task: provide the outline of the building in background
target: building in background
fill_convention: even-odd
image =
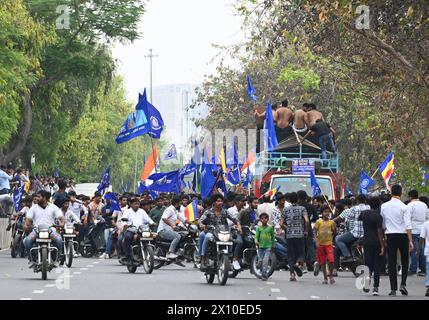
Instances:
[[[171,84],[173,85],[154,86],[153,91],[153,99],[152,104],[161,112],[165,125],[165,137],[169,145],[175,143],[178,153],[185,153],[185,162],[187,159],[186,148],[190,141],[192,135],[196,133],[197,129],[194,120],[207,117],[208,109],[206,105],[199,105],[192,109],[189,108],[193,103],[196,98],[195,90],[198,85],[188,84]]]

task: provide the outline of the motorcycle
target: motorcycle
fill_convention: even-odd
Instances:
[[[214,280],[216,273],[218,278],[218,283],[221,285],[225,285],[227,281],[230,269],[231,269],[230,262],[230,258],[233,244],[230,230],[227,230],[222,226],[215,228],[213,226],[209,226],[208,229],[214,236],[214,241],[210,241],[207,251],[208,262],[208,266],[205,272],[206,279],[207,283],[212,284]]]
[[[253,272],[251,268],[252,261],[254,256],[257,255],[257,250],[254,239],[255,233],[255,229],[247,226],[242,226],[243,234],[243,245],[244,249],[240,260],[241,270],[236,270],[232,267],[229,276],[231,278],[235,278],[241,272],[245,270],[250,269],[251,274]],[[233,228],[233,232],[237,232],[237,230]]]
[[[41,272],[42,281],[47,279],[47,272],[51,270],[56,267],[55,263],[57,262],[59,257],[59,253],[57,248],[51,245],[52,239],[51,241],[50,236],[52,231],[50,227],[46,225],[41,225],[37,228],[35,228],[36,238],[35,245],[30,250],[30,256],[32,261],[34,262],[33,269],[35,273]],[[55,251],[55,255],[51,254]],[[37,258],[35,258],[37,254]]]
[[[89,258],[95,255],[96,253],[105,251],[103,250],[105,249],[98,246],[97,247],[97,251],[94,251],[91,239],[93,239],[97,245],[99,241],[97,241],[101,231],[106,222],[102,216],[100,216],[95,219],[94,223],[89,226],[89,229],[84,236],[84,238],[79,244],[79,251],[83,257],[88,258]]]
[[[284,237],[276,236],[275,239],[275,245],[274,254],[271,254],[271,259],[268,260],[267,269],[268,267],[267,276],[269,277],[273,274],[275,270],[288,269],[287,250],[286,241]],[[261,269],[261,265],[262,261],[260,261],[258,253],[253,256],[251,264],[251,272],[258,278],[262,277]]]
[[[168,251],[171,243],[170,241],[163,239],[158,236],[155,241],[155,264],[154,268],[157,269],[161,268],[165,264],[177,263],[183,267],[183,261],[192,262],[194,263],[194,267],[197,268],[200,261],[199,251],[198,247],[198,243],[199,231],[196,225],[191,224],[186,226],[184,225],[179,225],[176,230],[180,234],[181,238],[178,244],[177,248],[177,253],[178,257],[174,259],[170,259],[166,257]]]
[[[71,268],[73,262],[73,258],[75,253],[75,245],[77,248],[79,242],[75,241],[76,236],[74,224],[69,223],[64,226],[60,233],[62,235],[63,241],[63,251],[64,253],[62,258],[61,256],[61,263],[65,262],[65,265],[69,268]]]
[[[129,273],[136,273],[137,267],[142,266],[147,274],[152,273],[154,268],[154,246],[152,243],[154,239],[154,234],[150,231],[150,227],[147,225],[141,225],[137,230],[135,237],[135,243],[132,247],[131,254],[131,262],[127,264],[127,268]]]
[[[339,263],[339,267],[343,270],[347,269],[351,271],[355,277],[358,277],[362,274],[356,272],[357,267],[365,264],[364,259],[363,246],[362,239],[359,239],[350,245],[349,248],[351,255],[353,259],[349,261],[344,261],[340,256]]]
[[[24,236],[24,216],[21,212],[16,218],[12,224],[11,245],[10,244],[11,252],[11,258],[16,258],[19,254],[21,258],[25,256],[25,252],[23,249],[22,241]]]

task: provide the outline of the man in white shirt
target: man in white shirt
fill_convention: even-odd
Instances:
[[[235,205],[227,210],[228,213],[233,217],[237,219],[240,211],[244,208],[245,200],[244,196],[240,195],[237,195],[234,199],[234,203]]]
[[[11,175],[6,172],[6,166],[2,165],[0,167],[0,195],[7,194],[9,194],[10,190],[10,185],[9,180],[10,182],[13,178],[13,176],[11,173]]]
[[[169,251],[166,257],[169,259],[173,259],[177,258],[177,254],[175,252],[180,240],[180,234],[174,231],[176,228],[176,222],[178,219],[182,222],[190,223],[183,214],[178,211],[180,207],[181,203],[180,197],[176,196],[171,200],[171,205],[163,212],[157,231],[160,237],[166,240],[172,241],[170,246]]]
[[[416,252],[422,227],[425,222],[429,220],[429,210],[426,204],[419,200],[418,191],[416,190],[411,190],[408,194],[410,201],[408,207],[410,212],[412,229],[412,236],[414,249],[411,255],[411,262],[409,272],[409,274],[413,274],[417,273],[417,269],[419,266],[420,270],[419,275],[424,275],[425,273],[426,264],[425,257],[423,252],[424,248],[422,247],[419,253],[419,258],[417,258]]]
[[[429,297],[429,221],[426,221],[423,225],[421,229],[420,239],[419,248],[424,248],[424,256],[426,260],[426,280],[425,284],[427,289],[425,295],[427,297]],[[417,250],[418,255],[422,251],[418,250]]]
[[[409,256],[413,249],[412,232],[411,218],[409,209],[400,199],[402,192],[402,187],[399,185],[394,185],[391,189],[392,199],[381,206],[381,215],[383,218],[383,227],[387,243],[388,265],[391,290],[388,296],[395,296],[398,289],[397,278],[397,251],[400,250],[402,271],[401,280],[400,291],[402,295],[408,295],[408,292],[406,288],[406,282],[408,273],[409,261]]]
[[[122,249],[125,255],[125,259],[122,259],[125,264],[131,261],[131,248],[132,242],[137,232],[138,228],[142,225],[147,224],[151,225],[155,223],[152,220],[144,210],[140,208],[140,202],[138,198],[132,198],[131,201],[131,208],[125,211],[122,216],[124,235],[122,242]]]
[[[257,212],[258,216],[258,218],[261,213],[267,213],[269,217],[269,220],[268,222],[271,226],[273,223],[273,217],[272,217],[274,209],[275,209],[275,203],[272,203],[270,197],[268,196],[264,196],[263,199],[263,203],[258,205]]]
[[[58,249],[58,253],[62,253],[63,242],[61,237],[52,226],[55,225],[57,218],[61,227],[64,225],[64,216],[61,210],[55,205],[48,202],[51,196],[49,192],[42,190],[36,193],[37,204],[32,207],[26,215],[25,228],[27,230],[33,230],[23,241],[25,247],[30,261],[30,268],[33,267],[32,258],[30,254],[30,251],[36,239],[36,233],[33,229],[40,226],[45,225],[50,227],[50,237],[54,246]]]

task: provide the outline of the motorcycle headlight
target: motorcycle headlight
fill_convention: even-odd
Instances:
[[[65,231],[66,234],[73,234],[74,231],[73,228],[66,228]]]
[[[230,235],[228,234],[219,234],[218,237],[219,235],[219,240],[222,242],[228,242],[230,239]]]
[[[40,232],[39,233],[39,238],[42,239],[49,239],[49,232],[47,231],[42,231]]]
[[[150,238],[151,236],[151,232],[145,231],[142,233],[143,238]]]

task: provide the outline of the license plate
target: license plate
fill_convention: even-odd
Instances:
[[[234,243],[230,242],[216,242],[217,245],[231,245]]]
[[[64,234],[63,237],[66,238],[73,238],[76,236],[74,235],[69,235],[71,234],[68,235]]]
[[[36,242],[46,243],[50,243],[52,241],[49,239],[37,239]]]
[[[152,238],[141,238],[142,241],[151,241],[154,239]]]

